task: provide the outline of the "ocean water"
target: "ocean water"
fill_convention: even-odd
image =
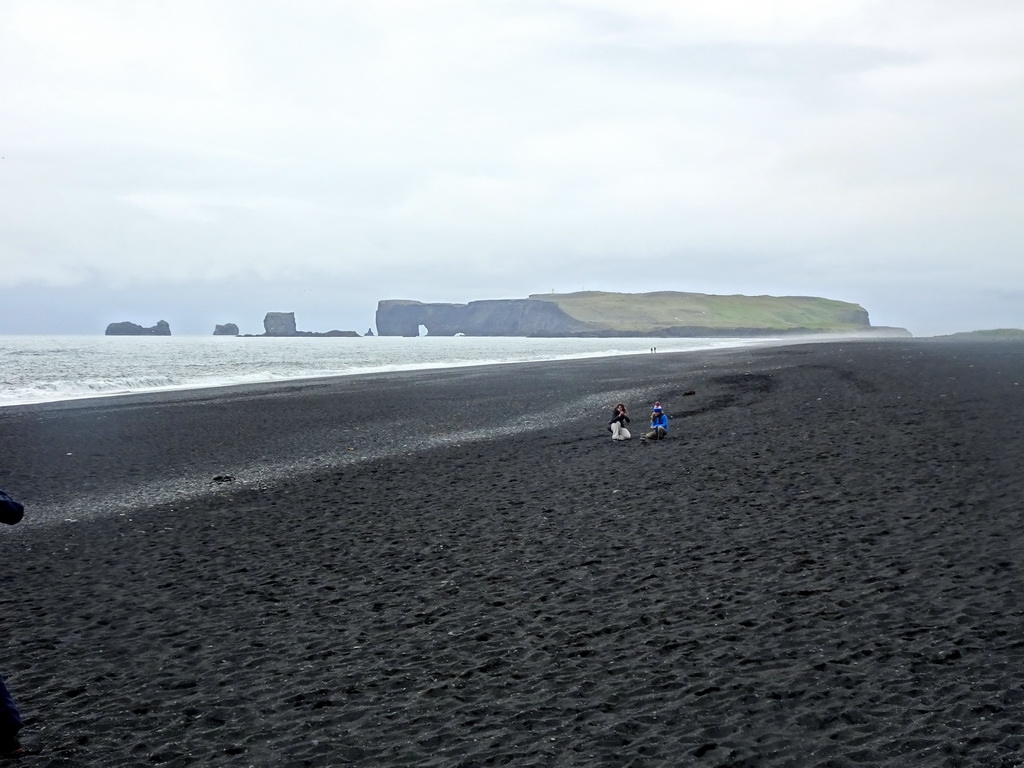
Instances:
[[[54,336],[0,336],[0,406],[184,389],[193,389],[368,373],[650,353],[653,346],[660,352],[689,351],[762,344],[766,339],[537,339],[513,337],[459,337],[255,338],[180,336],[158,337]]]

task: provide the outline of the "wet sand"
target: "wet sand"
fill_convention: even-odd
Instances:
[[[25,766],[522,766],[1024,766],[1024,344],[885,340],[493,367],[0,409],[0,484],[27,503],[27,523],[0,531],[0,668],[26,716],[25,742],[41,749]],[[613,444],[603,426],[619,398],[630,404],[635,436],[656,398],[671,416],[670,440]]]

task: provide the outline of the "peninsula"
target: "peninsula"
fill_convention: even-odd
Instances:
[[[904,328],[872,327],[866,310],[857,304],[817,297],[718,295],[668,291],[634,294],[588,291],[563,294],[534,294],[525,299],[482,300],[463,304],[431,303],[403,300],[384,300],[377,303],[376,324],[380,336],[418,336],[423,325],[428,335],[563,337],[645,337],[772,336],[781,334],[864,333],[911,336]]]

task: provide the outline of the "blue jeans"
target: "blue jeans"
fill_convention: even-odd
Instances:
[[[21,718],[14,701],[4,683],[2,678],[0,678],[0,736],[13,736],[20,730],[23,724]]]

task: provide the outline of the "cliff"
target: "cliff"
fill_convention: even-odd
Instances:
[[[521,299],[475,301],[467,304],[429,304],[404,300],[383,300],[378,303],[375,322],[380,336],[417,336],[421,325],[431,335],[570,337],[648,337],[768,336],[786,334],[841,333],[874,333],[867,311],[855,304],[816,297],[724,296],[666,291],[640,294],[582,292],[567,294],[540,294]],[[904,329],[886,328],[887,335],[911,335]]]
[[[213,335],[220,335],[239,336],[239,327],[234,323],[229,323],[225,324],[216,324]]]
[[[105,335],[112,336],[171,336],[169,324],[165,320],[160,320],[153,326],[148,328],[131,322],[126,321],[114,323],[110,323],[105,330]]]
[[[379,302],[376,317],[378,336],[418,336],[420,324],[426,327],[429,335],[452,336],[461,333],[472,336],[554,336],[585,335],[589,325],[574,319],[553,303],[528,299],[474,301],[466,305],[448,304],[425,304],[413,301],[387,300]]]

